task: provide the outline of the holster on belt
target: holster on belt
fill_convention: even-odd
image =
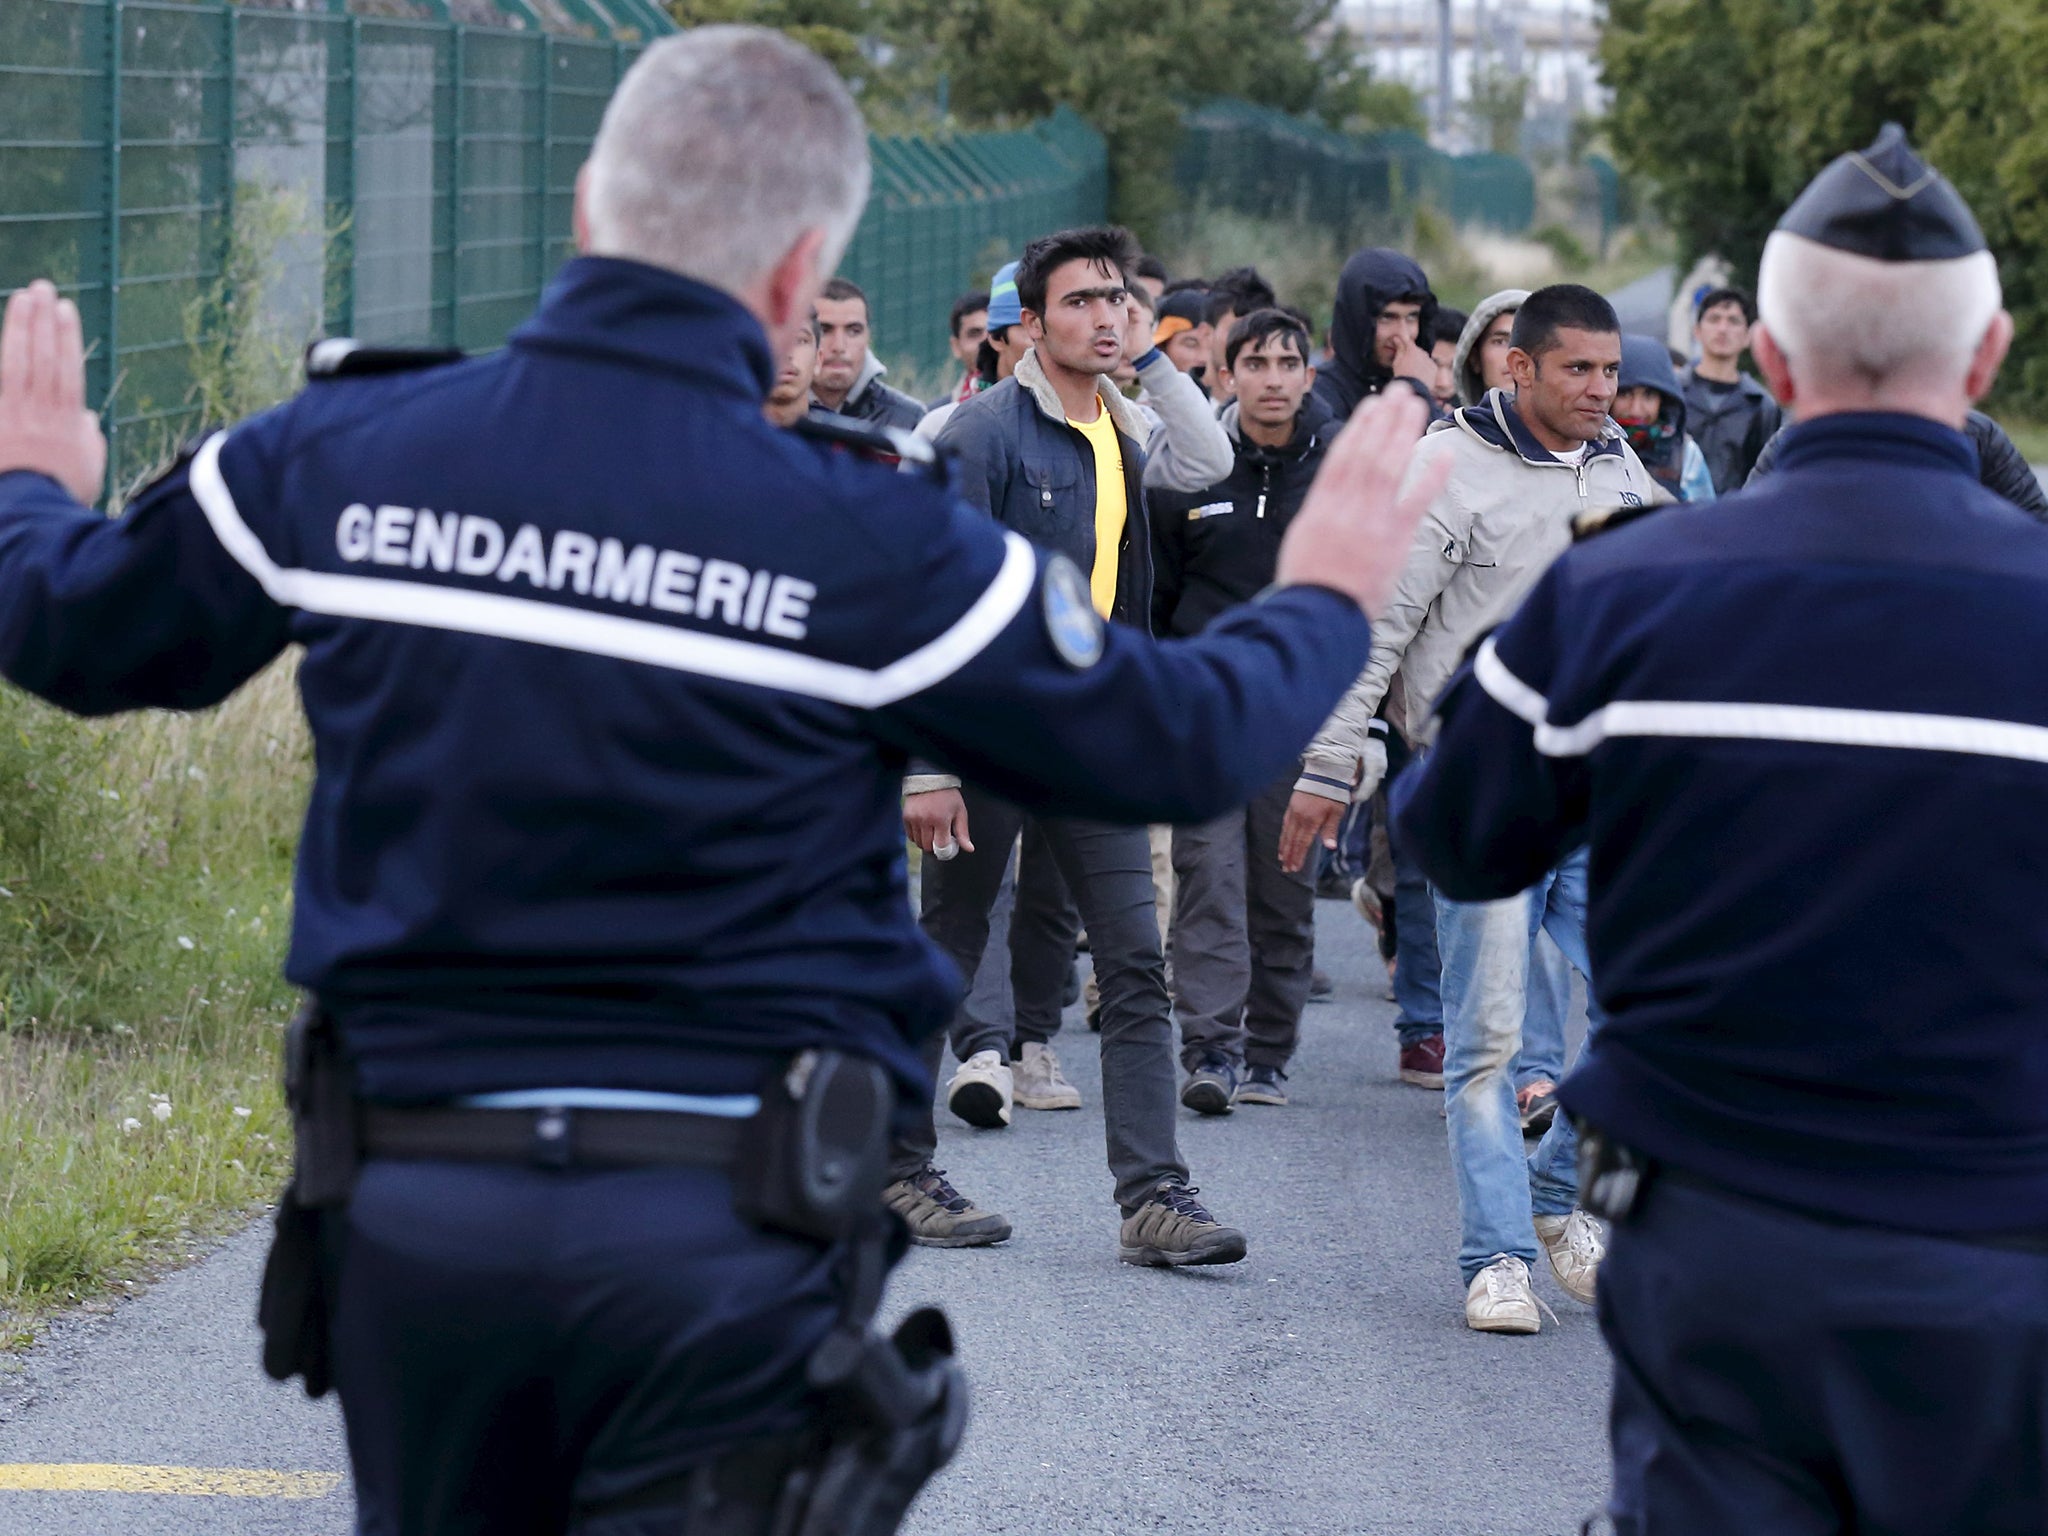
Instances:
[[[263,1363],[266,1373],[279,1381],[301,1376],[308,1396],[321,1397],[331,1385],[331,1354],[328,1335],[327,1272],[322,1261],[322,1212],[344,1205],[353,1189],[359,1153],[358,1111],[351,1076],[332,1020],[309,1000],[292,1022],[285,1041],[285,1088],[295,1133],[294,1173],[277,1204],[274,1235],[259,1294],[258,1321],[264,1337]]]

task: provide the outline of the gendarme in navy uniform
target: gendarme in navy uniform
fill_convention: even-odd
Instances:
[[[1660,511],[1574,547],[1446,691],[1436,752],[1401,812],[1400,831],[1433,881],[1458,900],[1506,896],[1582,841],[1590,845],[1592,970],[1609,1022],[1559,1096],[1584,1129],[1583,1199],[1616,1223],[1599,1286],[1602,1326],[1615,1357],[1613,1525],[1626,1536],[2048,1531],[2042,1423],[2048,1419],[2048,919],[2048,534],[1981,484],[1963,418],[1994,376],[2010,337],[1993,263],[1966,205],[1891,127],[1867,151],[1834,162],[1787,213],[1764,256],[1758,362],[1794,412],[1773,477],[1716,505]]]
[[[958,1438],[963,1400],[942,1318],[916,1315],[891,1344],[868,1331],[886,1258],[879,1193],[889,1110],[930,1092],[916,1042],[946,1021],[960,983],[911,919],[897,786],[913,749],[1020,802],[1104,819],[1196,820],[1244,799],[1297,752],[1364,661],[1370,578],[1344,591],[1300,585],[1221,621],[1197,644],[1105,630],[1066,564],[975,515],[938,484],[772,428],[762,416],[780,350],[864,203],[866,141],[832,72],[776,34],[718,27],[657,44],[633,67],[579,186],[575,260],[497,355],[463,362],[315,349],[316,380],[294,401],[209,438],[116,522],[82,507],[99,471],[88,460],[77,314],[44,284],[11,300],[0,360],[0,670],[20,686],[87,713],[207,706],[293,645],[316,749],[287,972],[318,1005],[297,1035],[298,1171],[264,1300],[268,1364],[343,1400],[364,1533],[884,1532]],[[1333,501],[1314,560],[1337,586],[1358,530]],[[694,240],[723,286],[620,255]]]

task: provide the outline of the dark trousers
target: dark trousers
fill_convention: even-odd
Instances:
[[[1014,1058],[1026,1042],[1049,1043],[1061,1025],[1081,921],[1039,821],[1026,818],[1017,856],[1007,870],[990,911],[988,938],[968,992],[950,1026],[949,1037],[956,1055],[963,1061],[979,1050],[995,1049]]]
[[[1441,992],[1441,966],[1437,943],[1435,901],[1422,870],[1407,856],[1390,823],[1388,827],[1390,851],[1395,873],[1395,959],[1393,986],[1397,1007],[1394,1023],[1399,1045],[1405,1048],[1444,1032]]]
[[[1017,864],[1013,857],[1007,867],[991,910],[989,938],[980,963],[949,1027],[949,1037],[961,1060],[983,1048],[1005,1048],[1014,1037],[1016,1024],[1013,996],[1011,927],[1016,904]],[[925,861],[927,873],[938,860]]]
[[[1176,1138],[1177,1088],[1170,1013],[1157,930],[1147,830],[1050,817],[1037,823],[1043,842],[1086,924],[1101,998],[1103,1102],[1109,1164],[1119,1205],[1129,1213],[1166,1177],[1187,1178]],[[932,858],[923,862],[923,926],[928,936],[953,959],[963,976],[975,976],[988,943],[990,918],[1010,848],[1025,821],[1019,809],[969,785],[963,791],[974,848],[945,863]],[[1029,1018],[1042,1018],[1048,997],[1055,1020],[1071,958],[1072,934],[1038,954],[1024,912],[1033,883],[1020,876],[1018,910],[1012,917],[1013,979],[1020,1033]],[[918,1127],[896,1148],[892,1176],[906,1177],[928,1162],[937,1148],[936,1128],[929,1104]],[[925,1045],[927,1066],[936,1081],[944,1042],[935,1036]],[[1007,1041],[962,1041],[968,1049],[1007,1049]]]
[[[1217,1054],[1248,1065],[1285,1068],[1296,1048],[1300,1019],[1312,985],[1315,903],[1312,864],[1293,874],[1280,867],[1278,852],[1281,829],[1297,773],[1291,770],[1244,807],[1201,825],[1174,828],[1172,857],[1177,889],[1170,941],[1176,1011],[1181,1027],[1183,1064],[1192,1070],[1205,1055]]]
[[[1619,1536],[2035,1536],[2048,1525],[2048,1255],[1998,1250],[1949,1240],[1830,1223],[1705,1187],[1666,1180],[1652,1185],[1639,1215],[1616,1227],[1599,1278],[1599,1319],[1615,1362],[1613,1520]]]
[[[621,1536],[670,1528],[644,1514],[611,1520],[578,1512],[675,1476],[741,1440],[790,1432],[806,1423],[804,1362],[844,1309],[839,1252],[822,1244],[757,1231],[733,1214],[725,1175],[703,1168],[551,1171],[521,1165],[378,1161],[365,1164],[350,1206],[325,1218],[324,1242],[336,1281],[332,1317],[335,1378],[345,1420],[363,1536]]]

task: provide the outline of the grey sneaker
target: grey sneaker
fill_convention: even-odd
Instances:
[[[1120,1260],[1135,1265],[1166,1267],[1236,1263],[1246,1258],[1247,1245],[1244,1233],[1219,1224],[1195,1197],[1199,1191],[1172,1178],[1161,1183],[1142,1207],[1123,1221],[1120,1234]]]
[[[1192,1071],[1180,1095],[1182,1106],[1205,1115],[1221,1115],[1230,1113],[1238,1087],[1238,1068],[1228,1058],[1213,1052],[1202,1057]]]
[[[1236,1090],[1235,1099],[1238,1103],[1286,1107],[1289,1101],[1284,1085],[1286,1074],[1277,1067],[1265,1065],[1252,1065],[1248,1070],[1244,1080]]]
[[[1581,1209],[1565,1214],[1534,1217],[1535,1232],[1546,1251],[1555,1277],[1562,1288],[1574,1299],[1588,1305],[1595,1304],[1598,1268],[1605,1255],[1604,1237],[1596,1221]]]
[[[1079,1090],[1064,1078],[1058,1058],[1049,1044],[1029,1040],[1022,1045],[1019,1060],[1013,1065],[1014,1103],[1023,1108],[1039,1111],[1078,1109],[1083,1104]]]
[[[882,1193],[885,1205],[906,1221],[913,1244],[939,1248],[982,1246],[1003,1242],[1011,1236],[1011,1224],[1000,1215],[978,1209],[946,1180],[944,1172],[928,1165],[918,1173],[889,1185]]]

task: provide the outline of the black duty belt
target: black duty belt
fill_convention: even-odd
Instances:
[[[361,1107],[361,1152],[368,1158],[526,1163],[545,1167],[732,1166],[748,1120],[683,1112],[543,1106],[534,1108],[404,1107],[365,1103]]]

